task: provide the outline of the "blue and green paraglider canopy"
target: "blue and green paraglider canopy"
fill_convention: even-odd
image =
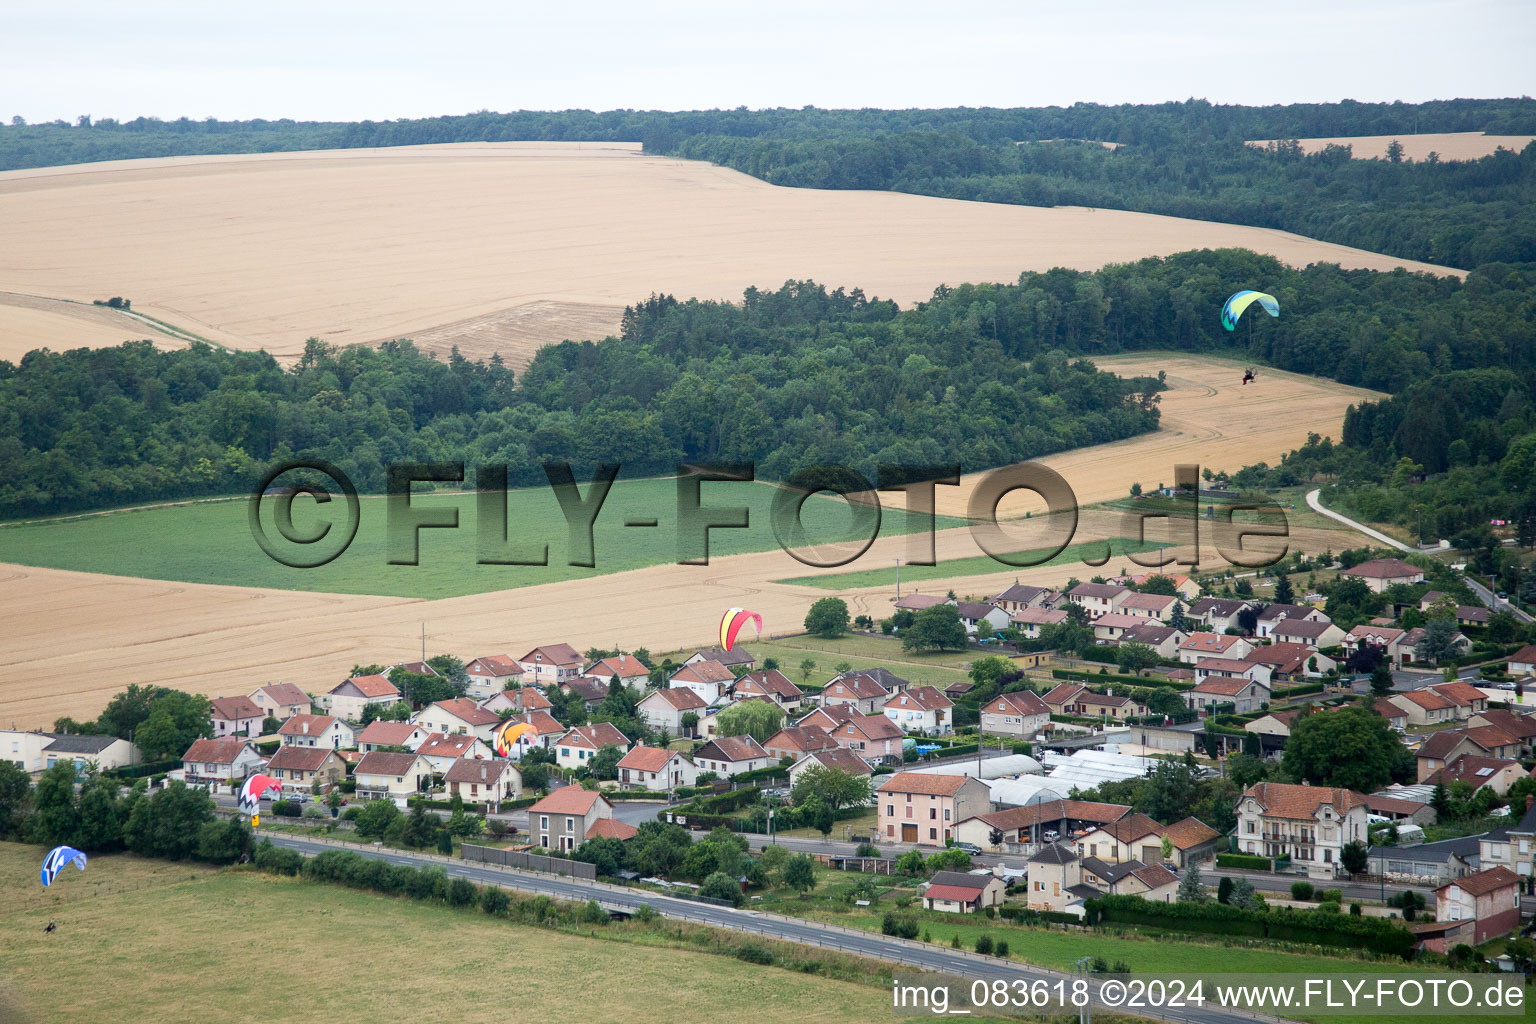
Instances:
[[[1221,312],[1221,318],[1224,328],[1229,331],[1235,330],[1237,322],[1248,306],[1257,301],[1271,317],[1279,317],[1278,301],[1271,295],[1252,290],[1242,290],[1235,293],[1226,300]]]

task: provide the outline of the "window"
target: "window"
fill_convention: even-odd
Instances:
[[[929,839],[937,839],[937,830],[934,828],[929,828]]]
[[[547,831],[549,826],[549,820],[547,815],[541,815],[540,820],[540,829]]]
[[[894,805],[890,804],[887,804],[886,809],[886,814],[889,816],[894,816]]]
[[[575,819],[568,816],[566,820],[566,832],[574,832],[575,824]]]
[[[930,808],[930,820],[937,820],[937,810],[934,808]]]

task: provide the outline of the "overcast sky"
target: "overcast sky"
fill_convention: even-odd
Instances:
[[[356,120],[455,114],[481,109],[796,107],[1026,106],[1175,100],[1196,96],[1227,104],[1516,96],[1533,93],[1536,4],[1526,0],[1286,0],[1271,6],[1174,0],[1121,2],[836,2],[601,2],[528,4],[514,0],[217,3],[206,0],[8,0],[0,17],[0,116],[36,119],[137,116]]]

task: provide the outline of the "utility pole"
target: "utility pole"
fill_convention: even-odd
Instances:
[[[426,661],[426,641],[425,626],[424,621],[421,624],[421,660],[424,664]]]
[[[895,558],[896,568],[896,598],[899,602],[901,595],[900,585],[901,587],[900,576],[901,559],[899,558]]]

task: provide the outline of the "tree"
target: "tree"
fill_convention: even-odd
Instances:
[[[922,853],[916,850],[909,850],[896,860],[892,869],[901,874],[912,876],[923,874],[925,869],[926,861]]]
[[[1183,763],[1160,761],[1142,785],[1138,809],[1153,819],[1165,824],[1185,818],[1196,799],[1196,787],[1193,769]]]
[[[963,650],[967,643],[967,634],[956,607],[949,604],[939,604],[923,610],[917,613],[911,626],[902,633],[903,649],[907,651],[940,650]]]
[[[805,629],[811,634],[826,638],[837,638],[847,633],[850,621],[848,608],[846,602],[839,598],[828,597],[817,600],[811,607],[804,620]]]
[[[354,827],[357,835],[363,838],[382,838],[397,819],[402,817],[400,810],[392,799],[376,799],[365,802],[354,820]]]
[[[1186,711],[1187,707],[1176,691],[1169,687],[1153,687],[1145,702],[1149,713],[1172,716],[1181,714]]]
[[[150,797],[136,799],[124,827],[124,840],[128,849],[143,856],[156,856],[175,860],[195,855],[201,837],[202,826],[213,819],[213,802],[204,792],[189,788],[181,781],[173,781]]]
[[[1437,664],[1455,659],[1460,652],[1456,643],[1458,631],[1453,619],[1434,618],[1429,620],[1423,628],[1424,632],[1416,650],[1420,658]]]
[[[609,744],[603,747],[593,756],[588,766],[591,777],[600,780],[615,780],[618,776],[618,764],[624,755],[618,746]]]
[[[817,883],[814,872],[814,863],[812,858],[805,854],[796,854],[786,860],[783,872],[783,879],[786,886],[798,892],[804,892],[815,888]]]
[[[1436,811],[1437,820],[1449,820],[1452,816],[1452,806],[1449,793],[1443,782],[1437,782],[1432,791],[1430,803],[1432,808]]]
[[[1341,787],[1365,793],[1373,792],[1392,780],[1394,771],[1405,752],[1403,744],[1383,717],[1358,706],[1350,706],[1330,713],[1303,715],[1293,723],[1282,760],[1283,770],[1294,779],[1317,785]]]
[[[18,835],[22,827],[23,817],[28,807],[31,784],[30,776],[21,766],[10,760],[0,760],[0,839],[9,839]]]
[[[1340,858],[1343,869],[1351,875],[1357,875],[1365,871],[1368,865],[1369,851],[1367,844],[1358,840],[1346,844],[1342,849]]]
[[[1383,697],[1390,695],[1393,691],[1394,681],[1390,667],[1384,662],[1380,662],[1371,670],[1370,683],[1370,691],[1374,696]]]
[[[856,775],[826,765],[815,765],[802,771],[794,784],[790,797],[793,804],[800,806],[812,795],[819,796],[835,813],[845,807],[856,806],[868,803],[871,797],[871,778],[866,775]]]
[[[82,784],[78,802],[77,829],[70,844],[87,851],[107,851],[121,848],[123,840],[122,835],[127,809],[119,797],[119,785],[115,779],[105,775],[93,774]]]
[[[987,655],[973,660],[969,673],[971,679],[978,691],[987,690],[989,695],[979,699],[989,699],[990,695],[995,695],[996,689],[1003,677],[1015,670],[1012,662],[1007,658],[997,655]]]
[[[835,822],[835,815],[829,804],[813,791],[798,808],[802,821],[809,827],[815,828],[825,836],[829,835]]]
[[[1146,644],[1132,642],[1120,644],[1117,651],[1117,664],[1122,672],[1138,675],[1159,663],[1159,657],[1155,650]]]
[[[1232,754],[1228,759],[1227,768],[1229,777],[1240,790],[1267,778],[1268,770],[1262,760],[1246,752]]]
[[[715,872],[704,879],[698,891],[698,896],[728,903],[734,906],[740,906],[742,899],[742,893],[738,882],[732,877],[722,872]]]
[[[622,869],[625,857],[624,841],[610,837],[596,837],[585,841],[572,852],[571,859],[593,864],[599,875],[613,877]]]
[[[799,672],[803,682],[808,681],[813,672],[816,670],[817,664],[814,659],[808,657],[803,659],[798,666]]]
[[[1232,877],[1223,875],[1220,879],[1218,885],[1217,902],[1223,904],[1231,904],[1231,900],[1234,887],[1234,881]]]
[[[1235,881],[1228,899],[1229,904],[1245,910],[1262,910],[1265,906],[1263,897],[1258,894],[1252,884],[1244,878],[1240,878]]]
[[[1198,865],[1195,861],[1191,860],[1181,877],[1176,899],[1181,902],[1205,903],[1209,898],[1201,881]]]
[[[1190,626],[1189,620],[1181,602],[1176,601],[1171,610],[1167,621],[1170,628],[1187,632]]]
[[[735,703],[721,710],[716,716],[718,732],[722,736],[751,736],[761,744],[782,728],[785,716],[783,709],[773,702],[764,700],[747,700]]]
[[[250,827],[243,818],[236,817],[219,821],[209,821],[202,826],[198,839],[197,855],[199,859],[219,864],[233,863],[251,852],[252,844],[252,835]]]
[[[32,842],[47,846],[74,842],[80,819],[75,794],[76,770],[72,760],[61,760],[41,774],[32,796],[32,813],[27,819],[27,834]]]
[[[1282,573],[1276,579],[1274,591],[1274,599],[1276,603],[1285,604],[1293,604],[1295,597],[1294,589],[1289,575]]]

